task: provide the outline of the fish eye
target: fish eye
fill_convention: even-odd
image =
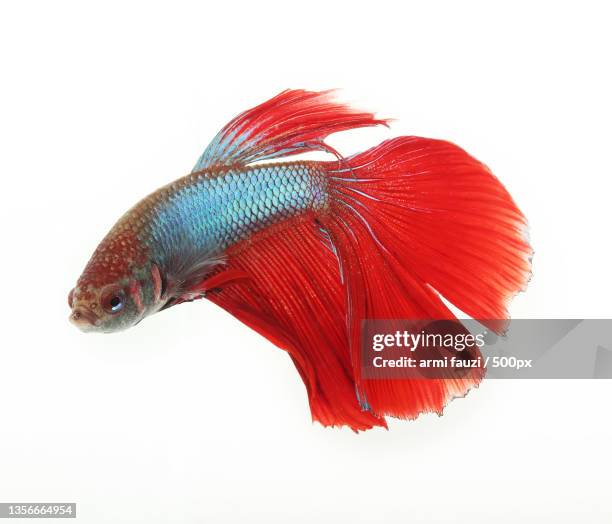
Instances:
[[[122,310],[125,304],[125,292],[120,288],[116,286],[112,286],[112,287],[104,291],[101,298],[101,304],[103,308],[106,312],[111,314],[115,314]]]
[[[120,296],[115,296],[111,299],[110,303],[111,309],[113,312],[118,310],[122,307],[123,303],[123,302]]]

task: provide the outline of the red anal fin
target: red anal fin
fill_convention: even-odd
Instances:
[[[236,281],[217,292],[208,293],[207,298],[225,309],[237,318],[289,353],[306,385],[313,419],[327,426],[348,426],[355,430],[363,430],[376,426],[386,426],[384,418],[362,409],[356,397],[352,366],[348,349],[348,337],[345,313],[345,294],[339,277],[338,262],[334,254],[322,244],[312,215],[306,214],[272,230],[256,234],[246,243],[239,244],[227,253],[227,269],[246,273],[250,278]]]

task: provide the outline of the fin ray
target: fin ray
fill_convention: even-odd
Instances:
[[[355,430],[364,430],[376,426],[386,426],[384,418],[363,410],[356,395],[349,352],[344,297],[336,254],[321,243],[319,228],[311,212],[291,221],[290,227],[279,225],[273,231],[258,233],[247,243],[228,253],[227,269],[239,271],[251,277],[231,284],[217,292],[210,292],[206,297],[289,353],[306,386],[313,419],[327,426],[348,426]]]
[[[454,315],[442,302],[440,295],[474,318],[499,331],[503,330],[508,313],[506,306],[511,297],[525,287],[529,274],[531,249],[523,236],[525,220],[505,189],[488,168],[451,143],[416,137],[398,137],[345,160],[355,178],[337,176],[345,167],[340,163],[328,163],[333,209],[322,221],[337,246],[346,279],[349,345],[359,399],[364,397],[375,414],[406,418],[413,418],[426,411],[440,412],[452,397],[462,396],[482,379],[481,369],[461,378],[420,380],[362,379],[360,363],[361,319],[454,319]]]
[[[193,173],[215,165],[244,165],[257,161],[266,160],[293,155],[304,152],[317,150],[329,152],[339,157],[338,153],[322,141],[330,134],[349,129],[367,126],[386,125],[387,120],[377,119],[370,113],[357,111],[348,106],[331,100],[331,91],[313,92],[302,90],[286,90],[271,99],[240,114],[220,130],[193,167]]]

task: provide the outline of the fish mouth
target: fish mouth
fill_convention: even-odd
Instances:
[[[99,324],[99,317],[92,311],[88,308],[80,306],[75,307],[69,317],[70,321],[81,330],[88,330],[97,327]]]

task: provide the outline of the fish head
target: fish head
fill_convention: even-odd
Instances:
[[[152,280],[145,275],[150,275],[150,266],[144,253],[135,242],[133,238],[120,228],[119,231],[111,231],[98,247],[68,297],[68,303],[71,310],[69,320],[83,332],[114,332],[126,329],[138,323],[150,309],[152,298]]]

